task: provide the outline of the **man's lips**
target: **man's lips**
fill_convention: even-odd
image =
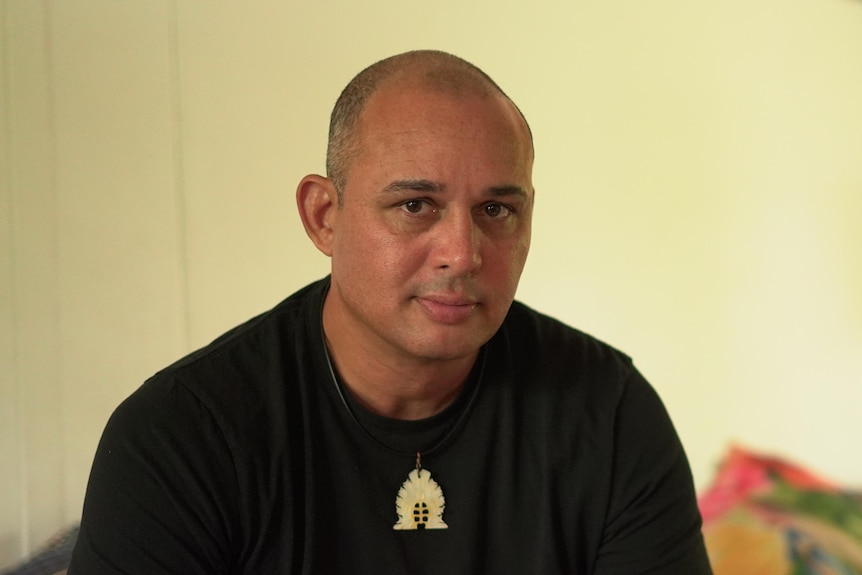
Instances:
[[[414,300],[422,307],[424,311],[431,319],[440,323],[449,324],[455,324],[460,323],[468,319],[473,313],[479,304],[474,300],[467,298],[455,296],[437,295],[417,297]]]

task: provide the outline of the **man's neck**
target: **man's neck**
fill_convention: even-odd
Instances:
[[[437,414],[453,402],[466,383],[478,355],[478,351],[470,356],[449,360],[432,360],[408,357],[387,350],[386,345],[343,329],[327,326],[326,313],[324,309],[324,334],[331,361],[343,384],[358,402],[371,412],[388,417],[407,420],[423,419]]]
[[[416,420],[430,417],[441,411],[453,402],[465,384],[475,361],[475,356],[458,362],[448,362],[444,365],[419,365],[406,363],[402,365],[382,365],[370,357],[357,358],[327,337],[327,344],[331,358],[343,384],[362,406],[376,414],[397,419]]]

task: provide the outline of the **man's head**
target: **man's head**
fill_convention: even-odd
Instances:
[[[401,82],[410,82],[416,87],[442,93],[463,94],[470,92],[485,96],[497,95],[509,99],[497,83],[476,66],[456,56],[441,51],[422,50],[407,52],[381,60],[364,69],[351,80],[341,93],[331,113],[326,162],[327,175],[334,183],[338,192],[342,192],[349,168],[357,147],[356,135],[360,117],[368,100],[378,89]],[[522,118],[529,131],[528,124],[521,113]]]
[[[367,356],[387,356],[391,359],[434,361],[470,358],[499,328],[512,302],[529,247],[533,197],[532,174],[533,142],[525,119],[507,96],[480,70],[453,56],[437,52],[413,52],[382,61],[361,73],[344,91],[333,113],[328,163],[329,177],[307,176],[297,188],[297,202],[310,239],[332,260],[332,284],[324,309],[324,327],[330,340],[341,336]]]

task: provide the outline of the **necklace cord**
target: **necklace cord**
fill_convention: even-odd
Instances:
[[[359,420],[353,409],[350,405],[345,394],[348,393],[340,382],[333,366],[328,348],[321,318],[321,338],[330,376],[340,400],[355,425],[370,439],[385,450],[398,455],[412,457],[413,453],[407,453],[398,450],[386,444],[371,433]],[[448,442],[466,419],[467,414],[471,412],[473,404],[478,396],[478,392],[484,378],[486,352],[484,346],[480,350],[479,358],[477,360],[480,364],[478,378],[473,384],[469,399],[455,422],[440,440],[423,452],[427,456],[434,453]],[[421,452],[416,450],[416,469],[421,469]]]

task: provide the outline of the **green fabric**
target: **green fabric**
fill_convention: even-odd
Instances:
[[[699,497],[699,504],[704,520],[704,535],[715,575],[862,575],[862,492],[852,490],[822,478],[804,467],[778,458],[761,455],[734,447],[721,465],[712,485]]]

